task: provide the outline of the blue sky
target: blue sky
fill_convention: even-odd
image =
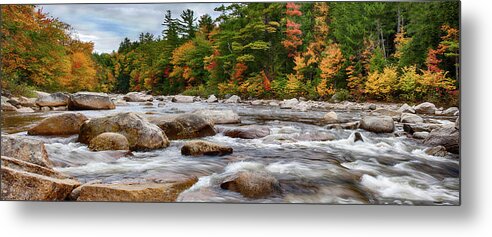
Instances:
[[[110,52],[117,49],[121,41],[126,37],[132,40],[136,40],[141,32],[150,32],[156,36],[160,36],[163,29],[162,22],[164,15],[167,10],[171,10],[173,17],[178,18],[182,11],[186,9],[190,9],[194,11],[196,16],[198,17],[204,14],[210,14],[214,19],[220,14],[212,9],[222,4],[216,3],[184,3],[182,4],[73,4],[51,5],[38,5],[44,12],[69,24],[74,28],[76,36],[81,40],[95,42],[95,52]]]

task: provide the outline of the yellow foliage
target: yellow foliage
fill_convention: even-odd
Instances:
[[[317,85],[316,89],[317,93],[320,97],[324,97],[329,95],[333,95],[335,92],[332,85],[331,85],[328,87],[327,79],[322,79],[320,83]]]
[[[287,83],[286,88],[285,87],[287,93],[293,96],[299,95],[302,89],[302,85],[301,83],[302,77],[303,76],[299,77],[293,74],[289,74],[287,77],[288,79]]]
[[[344,61],[344,59],[341,51],[338,45],[339,44],[330,44],[325,50],[319,66],[321,73],[320,77],[323,79],[329,80],[333,78],[338,72],[341,68]]]
[[[377,71],[370,73],[365,84],[365,89],[366,93],[377,96],[382,97],[388,97],[391,92],[395,89],[395,86],[398,80],[398,75],[396,67],[385,67],[382,73]]]

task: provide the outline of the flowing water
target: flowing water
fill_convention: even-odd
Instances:
[[[460,167],[458,155],[449,154],[445,157],[437,157],[428,155],[423,151],[426,147],[416,140],[404,137],[396,137],[392,134],[376,134],[360,130],[328,129],[318,123],[327,111],[319,110],[303,112],[269,106],[255,106],[243,104],[211,104],[196,102],[191,104],[168,103],[163,107],[142,105],[134,103],[109,111],[80,111],[89,117],[96,117],[129,111],[152,115],[191,112],[198,109],[232,109],[241,116],[242,124],[258,124],[267,126],[272,130],[270,135],[260,139],[244,139],[227,137],[220,134],[202,139],[233,147],[234,154],[217,157],[185,157],[180,154],[180,149],[185,140],[173,140],[168,148],[146,152],[135,152],[131,155],[120,151],[90,152],[86,145],[76,142],[77,136],[63,137],[33,137],[45,141],[49,157],[56,165],[56,170],[78,178],[82,182],[100,180],[105,183],[134,182],[162,182],[179,178],[194,176],[199,178],[198,182],[179,196],[177,201],[186,202],[253,202],[276,203],[292,202],[298,203],[366,204],[445,205],[458,205],[460,184],[459,177]],[[266,171],[277,178],[281,186],[282,193],[263,199],[248,199],[240,194],[220,188],[220,183],[224,178],[242,170]],[[2,120],[2,132],[25,135],[28,128],[42,118],[59,112],[28,114],[4,113]],[[337,139],[330,141],[308,141],[299,138],[326,132],[333,134]],[[348,121],[358,120],[364,111],[337,111],[340,119]],[[445,123],[450,122],[444,116],[424,119]],[[354,132],[360,132],[364,141],[355,141]]]

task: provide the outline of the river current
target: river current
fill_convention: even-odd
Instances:
[[[248,139],[232,138],[219,134],[201,139],[230,146],[234,149],[233,154],[219,157],[185,157],[179,151],[185,140],[173,140],[168,148],[144,152],[133,152],[133,156],[117,151],[91,152],[86,145],[76,142],[77,136],[63,137],[51,137],[31,136],[45,142],[50,159],[56,164],[55,169],[85,182],[99,180],[104,183],[157,182],[193,176],[199,177],[199,181],[179,196],[177,202],[231,202],[369,204],[438,205],[459,205],[460,175],[459,155],[448,153],[447,157],[437,157],[428,155],[424,152],[425,146],[417,140],[405,137],[397,137],[392,134],[376,134],[362,130],[330,129],[318,122],[328,110],[319,109],[303,112],[271,106],[242,104],[177,103],[167,102],[165,106],[159,108],[157,100],[152,106],[134,103],[107,111],[78,111],[90,118],[130,111],[152,116],[190,112],[200,109],[211,109],[215,110],[232,109],[241,116],[242,124],[222,125],[217,126],[237,126],[247,124],[267,125],[271,130],[271,135],[258,139]],[[243,170],[265,171],[276,177],[282,187],[282,193],[263,199],[249,199],[236,192],[221,189],[219,183],[224,176]],[[2,132],[27,136],[26,130],[41,119],[59,112],[52,111],[29,114],[4,113],[2,117]],[[341,120],[357,121],[365,112],[360,110],[335,110]],[[311,141],[299,138],[309,135],[329,132],[337,138],[331,141]],[[450,118],[423,117],[443,123],[449,123]],[[354,132],[360,132],[364,141],[356,141]],[[397,126],[398,131],[403,129]]]

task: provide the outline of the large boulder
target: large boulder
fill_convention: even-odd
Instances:
[[[20,96],[18,100],[19,104],[20,105],[26,107],[35,107],[37,106],[36,104],[36,100],[38,99],[34,98],[29,98],[21,96]]]
[[[407,113],[403,113],[401,116],[401,122],[404,123],[410,123],[414,124],[419,123],[423,123],[423,118],[415,114]]]
[[[365,130],[377,133],[389,133],[393,132],[394,128],[394,122],[392,118],[388,116],[367,116],[360,121],[360,128],[361,128]]]
[[[1,171],[2,175],[1,182],[1,192],[3,200],[20,200],[43,201],[60,201],[65,200],[72,191],[81,184],[78,181],[71,179],[51,169],[27,162],[18,159],[1,156]]]
[[[298,105],[299,103],[299,102],[296,98],[292,98],[292,99],[282,101],[280,104],[280,108],[283,109],[291,109]]]
[[[41,107],[47,106],[51,107],[62,106],[67,106],[69,102],[70,96],[66,93],[58,92],[53,94],[45,95],[40,97],[36,100],[36,104]]]
[[[331,111],[327,113],[323,116],[323,123],[328,124],[332,124],[340,122],[338,120],[338,116],[336,112],[332,111]]]
[[[32,108],[28,107],[22,107],[20,106],[16,111],[16,112],[21,113],[33,113],[35,112]]]
[[[70,98],[68,106],[69,110],[102,110],[115,109],[115,105],[107,94],[103,93],[82,92],[78,92],[69,96]]]
[[[209,121],[214,124],[233,124],[240,123],[241,121],[240,117],[238,114],[231,110],[198,110],[192,113],[203,117]]]
[[[237,192],[248,198],[263,198],[281,192],[281,189],[279,183],[275,177],[266,172],[256,171],[241,171],[224,180],[224,182],[219,186],[223,189],[229,190],[235,192]]]
[[[82,125],[80,131],[78,141],[82,143],[89,144],[92,139],[100,134],[107,132],[112,132],[119,133],[125,136],[128,140],[131,150],[143,150],[163,148],[169,146],[169,141],[164,132],[156,125],[150,123],[141,116],[134,113],[129,112],[110,116],[90,119],[90,120]]]
[[[175,202],[179,194],[190,187],[199,180],[195,177],[179,180],[173,182],[159,183],[124,184],[91,184],[82,186],[78,197],[77,201],[100,201],[123,202]]]
[[[428,136],[424,141],[424,144],[431,146],[438,146],[440,145],[445,147],[447,151],[452,153],[459,154],[459,148],[460,146],[459,141],[460,135],[459,130],[455,128],[454,124],[450,125],[447,125],[440,128],[433,129]]]
[[[194,101],[194,97],[192,96],[177,95],[172,98],[172,102],[179,103],[193,103]]]
[[[161,128],[165,133],[169,139],[173,140],[182,139],[198,138],[208,136],[212,136],[216,134],[213,123],[201,116],[194,114],[184,114],[173,117],[164,117],[166,116],[158,117],[153,117],[149,118],[150,122],[155,124]]]
[[[429,102],[425,102],[420,104],[416,106],[415,107],[415,112],[419,114],[435,114],[435,112],[437,109],[435,105]]]
[[[45,167],[52,167],[52,163],[49,159],[44,143],[38,140],[30,139],[25,137],[21,137],[8,135],[1,135],[1,156],[15,157],[20,160],[39,165]]]
[[[66,113],[64,114],[56,115],[46,118],[27,131],[29,135],[67,135],[78,134],[82,125],[88,118],[84,115],[80,113]]]
[[[128,92],[123,98],[125,101],[130,102],[140,102],[153,101],[153,96],[151,95],[147,95],[146,93],[140,92]]]
[[[210,142],[204,141],[189,141],[191,142],[186,142],[181,149],[181,154],[187,156],[200,156],[204,155],[211,156],[220,156],[230,154],[232,154],[233,150],[231,147],[221,145]]]
[[[241,102],[241,98],[240,97],[236,95],[232,95],[232,96],[228,98],[228,99],[223,102],[225,103],[239,103]]]
[[[100,134],[99,135],[92,139],[91,140],[89,144],[89,149],[93,150],[94,151],[115,150],[129,150],[129,144],[128,139],[124,136],[118,133],[108,132]]]
[[[410,124],[404,123],[403,126],[404,131],[410,134],[412,134],[415,132],[430,132],[434,129],[442,127],[444,125],[438,124],[426,123],[414,124]]]
[[[261,138],[270,135],[270,131],[271,132],[269,128],[265,126],[253,125],[247,125],[245,126],[229,128],[223,128],[221,132],[226,136],[234,138],[252,139]]]

